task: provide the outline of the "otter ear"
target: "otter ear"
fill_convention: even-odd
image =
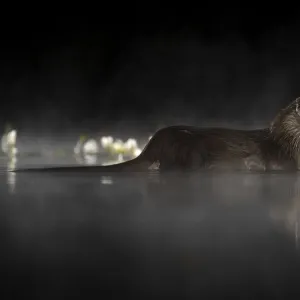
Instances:
[[[295,110],[298,115],[300,116],[300,112],[299,103],[297,100]]]

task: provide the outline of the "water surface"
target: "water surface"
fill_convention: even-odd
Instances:
[[[87,175],[83,174],[8,174],[3,170],[0,175],[0,217],[1,254],[0,259],[3,291],[31,299],[93,299],[88,296],[96,294],[103,299],[177,299],[222,299],[235,296],[241,299],[256,299],[261,296],[270,299],[299,299],[300,294],[299,283],[300,273],[298,241],[298,226],[300,198],[299,192],[300,182],[297,174],[223,174],[175,175],[161,176],[154,174],[145,176],[125,174],[113,177],[100,174]]]

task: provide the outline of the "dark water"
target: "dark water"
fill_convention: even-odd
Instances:
[[[96,299],[150,299],[222,299],[235,296],[239,299],[300,299],[300,271],[298,241],[298,226],[300,198],[300,175],[279,174],[267,175],[260,174],[178,175],[159,176],[155,174],[143,176],[137,174],[108,177],[100,175],[77,175],[19,174],[14,178],[3,172],[0,176],[0,229],[1,241],[0,271],[2,275],[1,293],[9,296],[2,299],[10,299],[17,295],[30,299]]]

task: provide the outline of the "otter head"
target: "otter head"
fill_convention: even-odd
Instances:
[[[281,110],[274,119],[270,127],[270,131],[273,138],[281,145],[283,150],[297,160],[297,162],[300,157],[300,97],[299,97],[286,107]]]

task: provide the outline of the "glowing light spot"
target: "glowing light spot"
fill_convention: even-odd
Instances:
[[[129,138],[124,144],[124,148],[127,148],[125,149],[130,150],[138,147],[137,142],[135,139],[131,138]]]
[[[101,183],[104,184],[109,185],[113,184],[113,179],[112,181],[111,177],[103,177],[105,176],[101,177]]]
[[[2,151],[10,156],[13,156],[17,154],[18,152],[17,148],[14,146],[16,146],[17,132],[16,130],[11,130],[2,136],[1,143],[1,145]]]
[[[123,144],[122,140],[118,139],[112,144],[113,149],[118,152],[119,151],[123,150],[124,146],[123,148]]]
[[[136,149],[135,149],[133,153],[135,157],[139,156],[141,154],[142,150],[138,148]]]
[[[95,154],[99,153],[99,148],[97,142],[93,139],[88,140],[85,144],[84,142],[83,148],[83,152],[87,154]]]
[[[106,148],[112,145],[114,140],[113,137],[109,136],[105,136],[101,138],[100,141],[102,147],[105,148]]]
[[[12,131],[8,132],[7,137],[7,144],[10,146],[15,146],[16,142],[17,135],[17,131],[15,130],[10,130]]]

